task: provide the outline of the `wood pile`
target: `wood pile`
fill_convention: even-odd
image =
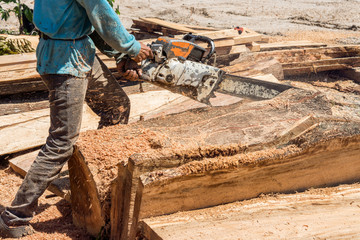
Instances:
[[[360,46],[349,46],[341,45],[331,46],[321,43],[316,43],[308,41],[301,41],[268,43],[269,37],[246,28],[242,28],[218,30],[212,28],[191,26],[168,22],[154,18],[141,18],[134,21],[132,28],[143,33],[159,33],[156,35],[175,35],[176,38],[182,38],[183,34],[191,32],[195,34],[206,36],[214,40],[216,48],[216,58],[211,59],[211,63],[216,62],[217,66],[221,67],[225,67],[237,64],[243,64],[247,61],[249,56],[257,60],[271,56],[278,60],[282,65],[285,77],[337,70],[349,70],[360,66]],[[46,90],[45,86],[42,82],[36,70],[36,58],[35,53],[7,56],[0,56],[0,95],[14,94],[23,92],[40,91]],[[99,52],[98,54],[111,70],[116,71],[115,62]],[[31,42],[34,48],[37,44],[37,37],[29,36],[25,38]],[[157,39],[152,37],[151,39],[141,40],[144,43],[150,43]],[[207,48],[207,44],[199,42],[200,46]],[[360,80],[356,76],[354,80]]]
[[[158,227],[152,221],[153,217],[205,208],[252,198],[264,193],[301,191],[306,189],[359,181],[360,159],[360,96],[355,94],[346,94],[332,89],[318,88],[292,83],[295,87],[270,100],[254,102],[219,94],[212,102],[212,108],[166,91],[130,95],[133,109],[131,115],[133,122],[127,126],[114,126],[99,130],[91,130],[82,133],[75,151],[64,174],[70,173],[71,194],[68,194],[68,176],[50,185],[51,190],[72,203],[74,224],[85,229],[93,236],[101,235],[113,239],[135,239],[143,236],[150,240],[161,239]],[[153,18],[141,18],[133,23],[132,30],[139,35],[159,36],[174,35],[178,38],[189,32],[213,38],[216,48],[216,57],[210,60],[228,73],[276,82],[295,76],[314,74],[325,71],[341,70],[343,74],[360,83],[360,46],[334,45],[304,41],[270,43],[268,37],[246,28],[218,29],[172,23]],[[0,135],[2,142],[0,155],[13,153],[40,146],[44,142],[48,125],[48,105],[42,101],[35,106],[25,105],[15,109],[4,106],[0,112]],[[34,53],[0,57],[0,95],[46,90],[36,70],[36,58]],[[11,160],[12,168],[24,176],[36,153]],[[85,126],[96,129],[97,118],[85,107]],[[110,69],[115,70],[115,62],[98,53]],[[155,37],[141,41],[150,44]],[[207,44],[199,43],[202,47],[207,48]],[[145,117],[147,121],[136,121]]]

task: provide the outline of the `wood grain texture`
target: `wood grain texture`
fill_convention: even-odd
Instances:
[[[75,146],[73,155],[69,161],[69,171],[71,191],[71,203],[72,209],[73,223],[77,226],[86,229],[88,233],[95,237],[99,235],[103,226],[105,225],[104,218],[101,207],[95,182],[89,169],[86,164],[82,155]]]
[[[50,126],[50,121],[49,108],[40,110],[16,114],[1,116],[0,118],[1,122],[0,127],[0,155],[7,154],[29,149],[40,146],[44,144],[48,135],[48,130]],[[99,118],[85,103],[83,110],[82,126],[81,131],[85,131],[91,129],[97,129]]]
[[[303,193],[269,196],[265,196],[247,201],[238,202],[194,211],[182,212],[154,218],[144,219],[140,225],[141,229],[140,234],[150,240],[179,240],[192,239],[197,240],[206,239],[213,240],[222,239],[226,240],[239,239],[358,239],[360,235],[358,229],[359,224],[360,188],[359,183],[331,188],[314,189]]]

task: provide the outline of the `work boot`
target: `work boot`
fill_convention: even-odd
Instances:
[[[31,225],[25,225],[10,227],[5,223],[1,216],[0,217],[0,238],[20,238],[29,235],[33,234],[35,232]]]

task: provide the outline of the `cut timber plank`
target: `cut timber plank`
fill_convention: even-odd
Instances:
[[[192,32],[195,30],[190,28],[185,27],[180,24],[178,24],[170,22],[165,21],[160,19],[154,18],[140,18],[140,20],[147,22],[149,22],[158,25],[168,28],[177,30],[183,32]]]
[[[1,126],[0,127],[0,155],[8,154],[40,146],[44,144],[48,135],[48,130],[50,126],[49,109],[44,109],[35,111],[10,115],[0,117]],[[84,106],[83,113],[82,126],[81,131],[85,131],[91,129],[97,129],[99,118],[96,114],[91,111],[89,107],[85,104]]]
[[[218,29],[211,27],[198,26],[194,25],[180,24],[181,25],[187,28],[193,29],[196,30],[201,30],[206,31],[204,30],[211,31],[217,31]]]
[[[233,38],[236,37],[241,36],[238,31],[239,30],[231,29],[225,29],[227,30],[222,30],[207,32],[201,33],[202,36],[205,36],[210,38],[214,40],[229,38]]]
[[[331,188],[315,189],[302,193],[272,196],[265,196],[252,200],[233,203],[216,207],[192,211],[177,213],[170,215],[146,219],[142,221],[139,234],[149,240],[184,240],[188,239],[199,240],[205,239],[214,240],[221,239],[225,240],[242,239],[360,239],[358,228],[359,224],[360,188],[359,183]]]
[[[49,107],[49,102],[47,101],[38,101],[36,102],[32,102],[12,103],[8,103],[0,104],[0,116],[15,114],[19,113],[32,111],[44,109]]]
[[[220,40],[215,40],[214,43],[216,48],[225,47],[231,47],[235,45],[235,43],[233,39],[218,39]],[[207,48],[209,44],[201,42],[197,42],[195,43],[201,47],[206,48]]]
[[[264,59],[257,61],[251,61],[245,60],[242,62],[237,64],[222,68],[222,70],[226,71],[228,73],[241,76],[249,76],[261,74],[270,74],[274,75],[277,79],[284,79],[284,75],[282,66],[276,59],[272,58],[266,58],[268,59]]]
[[[67,201],[70,202],[70,184],[68,174],[68,169],[66,165],[65,165],[60,174],[59,178],[55,179],[48,187],[48,190],[59,196],[63,198]],[[10,165],[12,169],[23,177],[26,175],[35,159],[38,154],[39,150],[37,150],[32,152],[21,155],[10,160]]]
[[[337,63],[329,65],[311,66],[298,67],[290,68],[285,68],[283,69],[285,77],[286,76],[293,76],[307,74],[315,73],[316,74],[320,72],[330,71],[341,70],[345,70],[351,68],[351,66],[343,64],[335,64]]]
[[[216,52],[217,56],[232,54],[245,53],[250,52],[250,50],[245,46],[247,45],[234,45],[234,46],[216,47]]]
[[[286,64],[282,64],[284,72],[284,75],[288,76],[293,75],[305,74],[310,73],[316,73],[324,71],[340,70],[344,69],[348,69],[354,67],[359,67],[360,65],[360,57],[351,57],[347,58],[342,58],[328,59],[308,62],[290,63]]]
[[[300,191],[313,187],[323,187],[335,185],[341,183],[356,182],[360,180],[360,166],[356,168],[360,163],[360,145],[360,136],[337,138],[319,143],[313,144],[299,148],[295,146],[243,154],[225,158],[205,160],[186,164],[178,168],[159,171],[143,174],[138,188],[137,199],[141,199],[141,204],[135,201],[135,206],[142,206],[135,213],[139,212],[139,216],[133,217],[139,219],[163,215],[180,211],[185,211],[223,204],[256,197],[263,193],[291,192]],[[322,133],[321,127],[317,127],[314,132]],[[312,141],[309,134],[304,135]],[[337,124],[325,129],[329,130]]]
[[[257,42],[253,42],[247,45],[247,47],[253,52],[259,52],[260,50],[260,44],[256,43]]]
[[[239,37],[234,37],[234,44],[236,45],[240,44],[244,44],[258,41],[261,41],[262,37],[262,35],[261,34],[253,33],[251,34],[247,34],[243,36],[240,35]]]
[[[129,219],[128,217],[130,212],[131,200],[131,189],[132,185],[133,169],[127,167],[121,164],[120,164],[118,168],[118,178],[114,182],[112,186],[111,205],[110,215],[111,222],[111,226],[115,226],[111,228],[110,240],[128,240],[128,234]]]
[[[339,58],[331,59],[326,59],[322,60],[314,61],[303,62],[283,64],[283,67],[286,68],[300,67],[311,66],[331,65],[332,64],[346,64],[354,67],[358,67],[360,64],[360,56],[358,57]]]
[[[321,43],[317,43],[309,41],[290,41],[286,42],[278,42],[272,43],[260,44],[260,50],[263,51],[269,51],[285,49],[304,48],[319,47],[323,47],[327,46],[327,44]]]
[[[151,91],[143,93],[129,95],[130,100],[132,107],[130,111],[130,115],[129,120],[131,122],[135,122],[139,120],[140,116],[148,115],[165,105],[170,104],[176,100],[185,101],[187,98],[179,94],[173,93],[169,91],[165,90],[161,90],[159,91]]]
[[[72,156],[68,163],[69,169],[70,178],[71,194],[71,203],[72,209],[73,223],[77,226],[85,229],[93,236],[97,236],[101,230],[105,223],[101,208],[100,202],[98,198],[98,193],[96,187],[95,182],[90,171],[85,162],[83,157],[76,147]]]
[[[254,60],[258,60],[264,58],[272,57],[276,58],[279,62],[284,63],[298,62],[320,60],[325,59],[340,58],[351,57],[355,57],[360,55],[360,46],[344,45],[334,46],[315,48],[296,49],[282,50],[271,51],[254,53]]]

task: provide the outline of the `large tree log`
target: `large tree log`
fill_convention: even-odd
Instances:
[[[124,126],[115,126],[96,131],[89,131],[81,135],[78,144],[93,178],[95,189],[89,190],[98,192],[106,231],[102,234],[111,235],[112,239],[125,238],[129,235],[118,223],[133,222],[130,238],[135,236],[138,220],[146,216],[153,216],[174,211],[194,209],[252,197],[262,192],[296,191],[316,186],[330,185],[359,179],[357,166],[359,153],[360,99],[355,95],[347,95],[331,90],[324,92],[296,89],[291,89],[270,100],[258,102],[238,103],[230,106],[193,110],[187,112]],[[278,178],[279,183],[261,184],[256,188],[253,184],[255,173],[264,181]],[[129,199],[133,199],[137,190],[134,211],[130,211],[131,219],[127,213]],[[328,174],[334,175],[334,178],[314,176],[323,166]],[[160,193],[162,188],[168,189],[169,195],[154,196],[156,192]],[[214,196],[213,201],[205,201],[204,191],[210,196]],[[162,205],[164,198],[173,194],[167,205]],[[351,168],[349,172],[337,170],[344,166]],[[196,184],[197,189],[185,183],[188,179],[190,183]],[[288,180],[294,175],[298,181],[292,182]],[[81,217],[81,211],[73,214]],[[176,197],[182,196],[185,202]],[[343,162],[341,156],[348,160]],[[173,188],[179,191],[172,192]]]

